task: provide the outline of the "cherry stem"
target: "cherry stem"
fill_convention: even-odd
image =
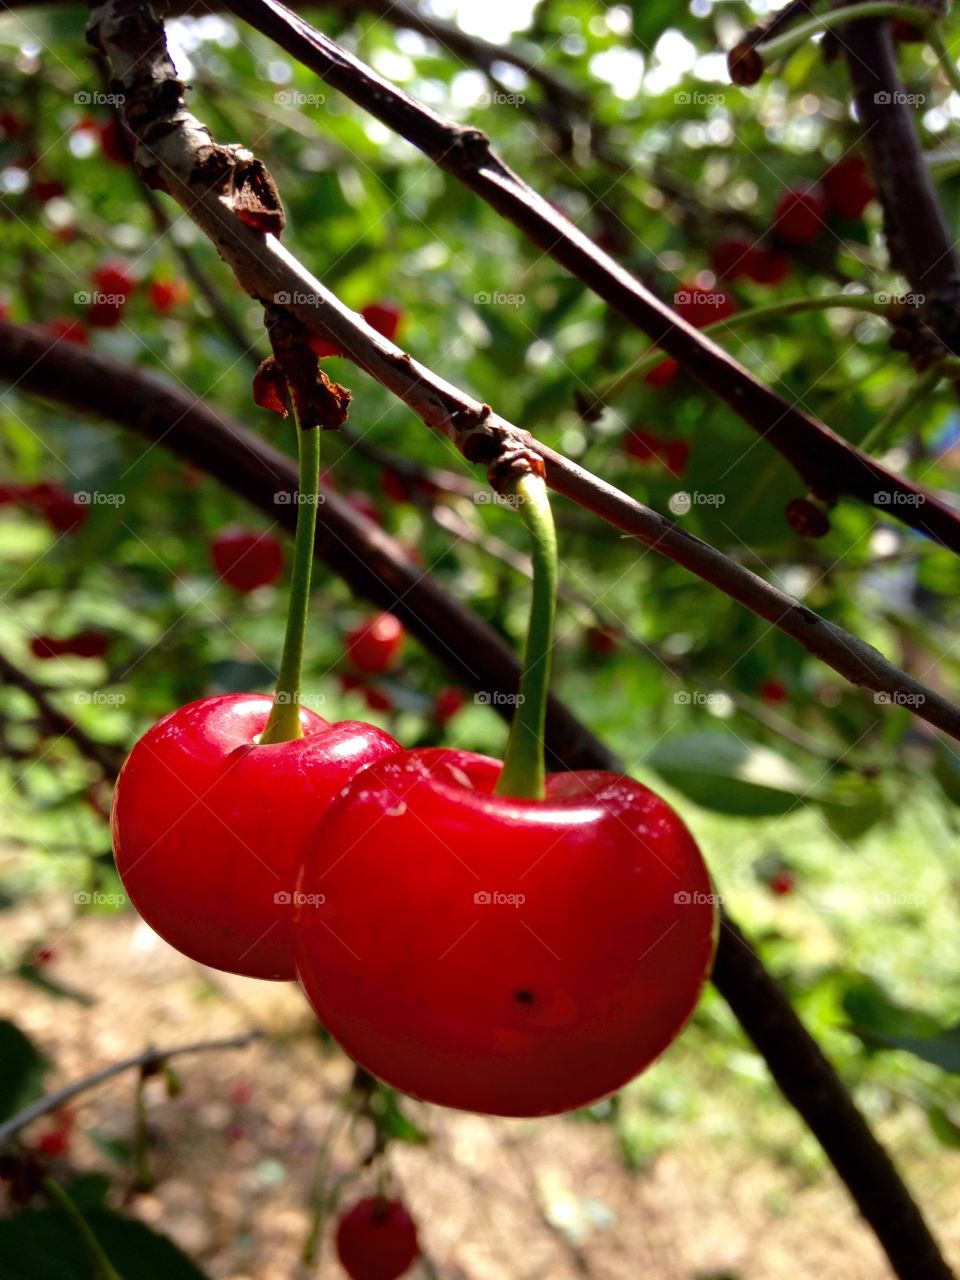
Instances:
[[[92,1280],[122,1280],[115,1269],[104,1251],[103,1247],[75,1202],[65,1189],[53,1179],[48,1176],[43,1179],[44,1188],[50,1198],[69,1220],[82,1240],[91,1271]]]
[[[545,482],[540,476],[525,474],[514,483],[511,490],[531,537],[533,576],[530,616],[516,709],[512,722],[502,771],[495,787],[495,794],[540,799],[545,795],[544,734],[555,621],[558,573],[556,533]]]
[[[273,705],[266,725],[259,739],[261,745],[281,743],[304,737],[300,717],[300,693],[316,527],[320,456],[320,428],[302,429],[292,395],[288,399],[297,432],[299,460],[299,478],[294,553],[284,645]]]
[[[906,21],[925,30],[932,23],[933,15],[916,6],[885,2],[887,0],[868,0],[864,3],[855,4],[814,17],[767,42],[758,42],[756,49],[767,66],[777,59],[788,55],[809,39],[828,30],[857,20],[868,19],[890,19]]]

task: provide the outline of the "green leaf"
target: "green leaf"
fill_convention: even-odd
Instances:
[[[960,753],[951,745],[939,738],[935,747],[933,773],[945,796],[955,805],[960,805]]]
[[[744,742],[732,733],[706,731],[669,739],[656,747],[644,762],[668,783],[702,806],[723,813],[742,816],[766,816],[782,814],[809,800],[821,797],[822,793],[787,759],[767,748]]]
[[[62,1213],[54,1209],[23,1210],[0,1224],[0,1273],[4,1280],[92,1280],[90,1264],[79,1243],[76,1229]],[[107,1210],[95,1209],[83,1215],[123,1280],[206,1280],[204,1273],[166,1237],[159,1235],[142,1223]]]
[[[12,1021],[0,1020],[0,1119],[7,1119],[40,1096],[43,1075],[48,1065],[47,1061]]]
[[[960,1149],[960,1126],[951,1117],[946,1110],[938,1106],[929,1106],[927,1110],[927,1117],[931,1130],[942,1145],[955,1149]]]
[[[934,1036],[922,1037],[887,1035],[855,1027],[851,1028],[865,1043],[874,1047],[903,1050],[951,1074],[960,1074],[960,1022]]]

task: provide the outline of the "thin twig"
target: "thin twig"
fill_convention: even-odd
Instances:
[[[147,1067],[161,1066],[173,1058],[203,1052],[244,1048],[265,1034],[259,1030],[253,1030],[236,1036],[215,1040],[201,1041],[162,1050],[151,1049],[115,1063],[46,1095],[0,1124],[0,1146],[5,1143],[22,1129],[40,1117],[54,1111],[74,1098],[129,1070]]]

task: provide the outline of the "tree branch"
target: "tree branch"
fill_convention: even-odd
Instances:
[[[829,429],[784,400],[662,302],[500,161],[482,131],[449,123],[377,75],[361,61],[274,0],[224,0],[227,8],[276,42],[280,47],[456,177],[701,381],[789,462],[813,494],[831,503],[842,496],[855,497],[960,552],[960,516],[950,508],[868,458]],[[95,15],[110,6],[96,6]]]
[[[96,762],[104,773],[111,777],[116,776],[122,757],[116,750],[90,737],[73,719],[57,709],[50,700],[50,694],[58,692],[40,685],[7,658],[0,652],[0,681],[19,688],[30,697],[44,722],[50,731],[73,742],[83,755]]]
[[[847,1094],[844,1085],[791,1008],[786,996],[724,911],[714,981],[768,1063],[779,1087],[815,1134],[903,1280],[949,1280],[950,1273],[896,1169]],[[292,462],[252,433],[223,419],[185,391],[143,371],[128,368],[89,350],[63,343],[50,348],[48,335],[0,322],[0,375],[25,390],[101,417],[105,415],[199,467],[292,530],[296,516],[292,503],[276,504],[275,493],[294,489],[297,475]],[[410,563],[394,541],[330,490],[318,508],[317,554],[363,596],[399,615],[430,651],[473,688],[514,693],[519,675],[518,659],[495,633]],[[551,700],[546,733],[547,754],[556,767],[571,769],[619,769],[618,760],[556,700]],[[508,717],[506,702],[494,698],[493,703]]]
[[[938,199],[915,125],[913,103],[899,76],[894,43],[888,21],[864,20],[843,27],[839,44],[843,48],[874,181],[884,213],[885,232],[892,266],[904,274],[913,292],[925,299],[921,313],[929,329],[916,335],[916,347],[930,347],[930,338],[938,338],[949,350],[960,353],[960,268],[953,236]]]
[[[202,1052],[243,1048],[263,1036],[263,1032],[254,1030],[236,1036],[215,1040],[197,1042],[165,1050],[149,1050],[112,1064],[41,1098],[0,1124],[0,1146],[36,1119],[57,1109],[77,1096],[131,1069],[161,1066],[172,1058]]]

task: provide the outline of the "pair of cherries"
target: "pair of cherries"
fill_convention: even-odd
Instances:
[[[693,1012],[711,965],[716,936],[715,898],[700,852],[680,819],[663,800],[630,778],[602,771],[550,774],[542,801],[494,794],[502,765],[493,759],[454,749],[403,750],[387,733],[362,722],[331,723],[301,708],[302,738],[259,745],[273,701],[270,696],[230,694],[203,699],[168,714],[137,742],[118,779],[112,814],[114,852],[123,884],[143,918],[173,946],[202,964],[263,979],[299,979],[321,1022],[359,1064],[390,1085],[425,1101],[492,1114],[532,1117],[579,1108],[607,1096],[645,1068],[675,1038]]]

